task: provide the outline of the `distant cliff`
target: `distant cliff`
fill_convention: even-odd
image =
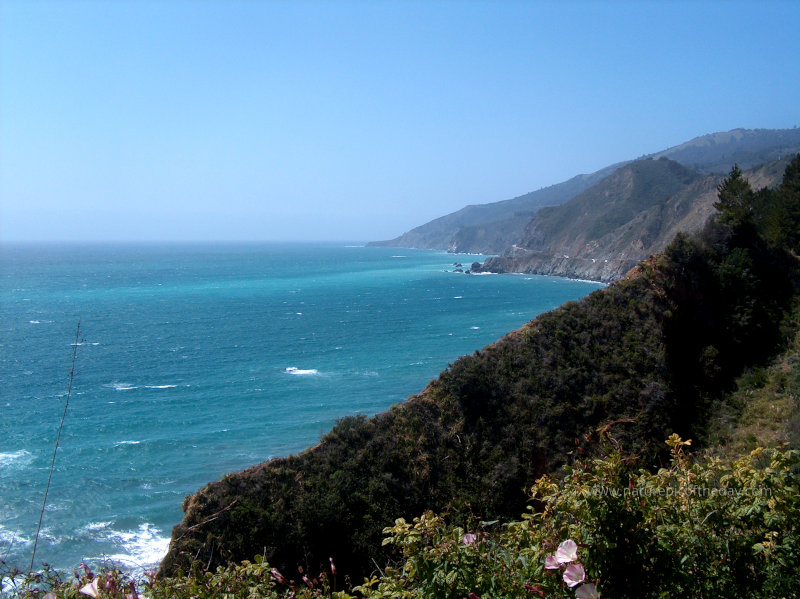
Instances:
[[[504,251],[501,256],[487,259],[482,265],[472,265],[473,272],[522,272],[610,282],[619,279],[640,261],[663,250],[678,232],[695,232],[701,230],[713,213],[719,184],[724,177],[717,175],[703,175],[667,158],[639,160],[626,165],[563,205],[540,210],[526,226],[518,242]],[[778,184],[790,157],[749,170],[744,173],[758,187],[769,187]]]
[[[487,204],[471,205],[415,228],[392,240],[369,242],[368,246],[385,247],[404,247],[424,249],[445,249],[452,252],[499,253],[509,245],[509,240],[517,239],[532,216],[543,206],[554,206],[563,203],[596,183],[615,170],[619,165],[613,165],[587,175],[578,175],[567,181],[507,200]]]
[[[523,257],[518,255],[530,221],[542,208],[562,205],[596,185],[619,168],[629,165],[628,161],[606,167],[592,174],[576,176],[567,181],[505,201],[469,206],[415,228],[392,240],[372,242],[368,245],[436,249],[467,253],[502,254],[508,258]],[[714,201],[708,188],[723,177],[735,163],[745,170],[782,159],[800,152],[800,129],[768,130],[735,129],[701,136],[674,147],[643,157],[652,159],[667,158],[703,175],[716,175],[716,179],[708,179],[705,186],[699,182],[694,192]],[[541,269],[534,272],[609,281],[619,277],[643,255],[639,252],[630,255],[624,244],[617,246],[612,244],[607,248],[614,261],[611,266],[582,266],[577,262],[561,263],[557,255],[541,260]],[[649,237],[660,216],[651,213],[643,222],[631,222],[631,235],[636,236],[635,228],[644,226],[643,237]],[[703,225],[703,214],[688,215],[689,231]],[[497,262],[492,268],[510,271],[514,263],[507,260],[505,269]],[[666,242],[674,234],[664,229]],[[657,195],[653,200],[665,200],[663,196]],[[655,243],[654,248],[663,248],[664,244]],[[574,255],[565,251],[561,255]],[[679,203],[685,206],[686,198]]]

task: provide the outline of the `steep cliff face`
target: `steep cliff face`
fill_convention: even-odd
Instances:
[[[678,232],[692,233],[701,230],[714,212],[717,188],[723,177],[718,175],[701,175],[673,161],[662,159],[638,161],[625,166],[593,187],[561,206],[543,209],[530,221],[518,243],[505,250],[501,256],[487,259],[482,265],[473,265],[472,272],[519,272],[612,282],[620,278],[640,261],[663,250]],[[778,183],[790,158],[786,158],[745,172],[755,187],[769,187]]]

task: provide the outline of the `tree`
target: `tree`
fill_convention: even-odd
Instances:
[[[743,174],[738,165],[734,165],[728,176],[718,187],[718,201],[713,205],[719,212],[719,220],[722,224],[737,228],[743,225],[752,223],[755,200],[755,195],[748,180],[744,178]]]

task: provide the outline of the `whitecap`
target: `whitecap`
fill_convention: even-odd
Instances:
[[[121,441],[114,443],[115,448],[116,447],[126,445],[137,445],[141,443],[141,441],[135,440],[123,440],[125,441]]]
[[[40,321],[38,320],[30,320],[29,323],[32,324],[40,324]]]
[[[292,366],[293,367],[287,367],[284,372],[288,374],[295,375],[314,375],[318,374],[318,370],[314,369],[300,369],[296,367]]]
[[[171,384],[169,385],[146,385],[145,388],[150,389],[161,389],[176,388],[177,386],[178,385]]]
[[[18,546],[19,545],[31,545],[31,540],[17,532],[9,529],[0,524],[0,547],[6,547],[10,545]]]
[[[138,388],[135,386],[133,386],[127,383],[115,383],[111,385],[116,391],[123,391],[132,390]]]
[[[32,454],[26,450],[19,450],[14,452],[10,452],[0,453],[0,467],[5,468],[13,466],[24,466],[30,463],[33,458]]]
[[[463,299],[463,296],[454,296],[453,299]]]
[[[481,328],[478,326],[471,326],[470,329],[476,330]]]

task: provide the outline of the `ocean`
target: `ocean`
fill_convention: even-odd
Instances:
[[[151,568],[165,555],[172,527],[180,521],[182,498],[224,474],[310,447],[344,415],[377,413],[419,391],[459,356],[477,350],[546,311],[601,287],[596,283],[523,275],[470,275],[454,272],[457,262],[467,267],[481,256],[332,243],[260,244],[6,244],[0,249],[0,561],[28,568],[69,382],[73,351],[77,347],[74,379],[34,561],[69,570],[82,561],[114,560],[131,569]]]

